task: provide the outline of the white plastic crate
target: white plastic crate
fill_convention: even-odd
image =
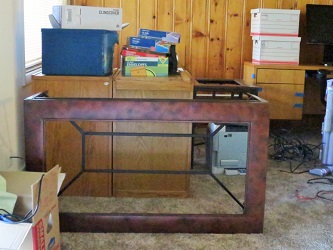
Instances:
[[[251,9],[251,36],[267,35],[268,36],[293,36],[297,37],[299,30],[299,24],[300,10],[275,9],[257,8],[259,9]]]
[[[301,38],[299,37],[261,36],[252,36],[253,43],[252,60],[253,63],[279,64],[293,64],[298,65],[299,63],[300,44]]]

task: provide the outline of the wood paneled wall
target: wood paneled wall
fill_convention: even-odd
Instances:
[[[305,64],[312,63],[319,63],[322,57],[322,46],[306,45],[305,18],[305,12],[306,4],[328,4],[333,5],[333,0],[72,0],[72,5],[114,7],[123,9],[123,23],[129,22],[130,26],[119,32],[120,42],[116,45],[114,57],[114,67],[119,67],[119,55],[121,46],[126,43],[127,37],[137,35],[139,27],[146,28],[180,32],[181,36],[181,43],[176,46],[179,62],[183,65],[197,78],[226,78],[233,79],[242,77],[243,61],[252,61],[252,40],[250,33],[251,9],[260,8],[297,9],[301,10],[299,35],[302,39],[301,48],[300,63]]]

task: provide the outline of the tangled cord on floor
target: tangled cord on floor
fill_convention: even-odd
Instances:
[[[301,173],[308,172],[308,170],[299,172],[295,172],[298,168],[306,163],[318,160],[319,156],[319,151],[321,144],[317,145],[310,144],[306,142],[301,138],[294,135],[292,135],[292,131],[281,129],[278,134],[272,134],[269,136],[273,139],[273,143],[269,144],[269,158],[279,161],[289,161],[289,165],[290,171],[285,171],[283,172],[297,173]],[[295,161],[298,165],[293,168],[291,164]]]
[[[299,189],[296,189],[295,194],[296,198],[299,200],[305,201],[317,199],[318,198],[329,201],[333,201],[333,190],[319,190],[313,197],[301,195]],[[331,186],[333,186],[333,178],[325,177],[320,177],[316,178],[310,179],[306,182],[311,185],[316,184],[323,184]]]

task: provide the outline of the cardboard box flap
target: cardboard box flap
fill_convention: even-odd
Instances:
[[[18,195],[17,201],[15,206],[14,213],[22,216],[26,214],[32,207],[32,202],[31,189],[33,184],[39,183],[41,177],[44,173],[39,172],[17,171],[0,171],[0,175],[1,175],[6,179],[7,185],[7,190],[9,193],[13,193]],[[57,182],[58,183],[57,192],[59,192],[60,188],[65,177],[65,173],[60,173],[61,169],[58,165],[51,170],[47,173],[48,175],[51,171],[53,177],[55,172],[58,173]]]
[[[41,175],[40,179],[31,186],[31,191],[33,195],[32,198],[32,208],[39,208],[36,214],[33,218],[33,225],[39,220],[49,213],[58,201],[57,196],[59,190],[64,179],[59,177],[61,169],[58,165],[46,173]],[[62,174],[63,178],[64,178],[64,174]],[[40,192],[40,186],[42,190]],[[59,178],[60,179],[61,182],[59,182]]]
[[[31,208],[32,204],[31,189],[31,185],[39,180],[42,173],[37,173],[21,171],[13,172],[0,172],[1,175],[6,179],[7,185],[7,191],[11,193],[17,194],[17,201],[14,210],[14,214],[22,216],[26,214]]]

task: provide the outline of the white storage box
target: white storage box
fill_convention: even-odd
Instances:
[[[252,62],[255,63],[278,64],[293,64],[298,65],[299,63],[300,44],[301,38],[299,37],[293,37],[263,36],[252,36],[253,43]]]
[[[251,36],[265,35],[272,36],[276,35],[279,36],[298,36],[299,28],[299,22],[300,10],[273,9],[266,9],[261,8],[257,9],[251,9]]]
[[[60,5],[58,6],[53,6],[52,13],[55,19],[59,24],[60,28],[71,29],[94,29],[113,30],[113,31],[122,29],[122,9],[118,8],[112,8],[98,7],[86,6],[64,5]]]

